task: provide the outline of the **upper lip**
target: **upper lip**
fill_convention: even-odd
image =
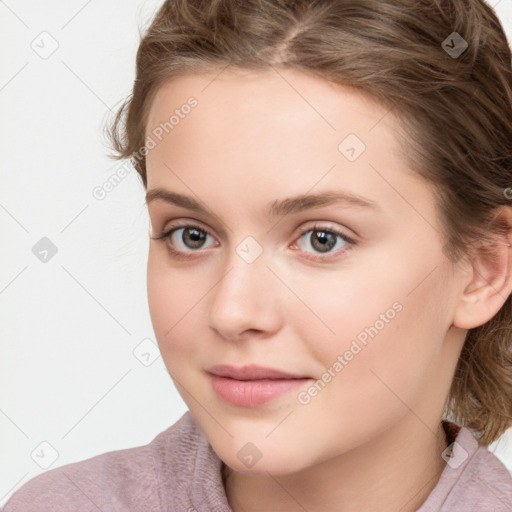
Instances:
[[[238,367],[225,364],[220,364],[212,367],[207,371],[214,375],[240,380],[251,380],[274,379],[297,379],[310,378],[303,375],[299,375],[286,372],[279,370],[253,365],[242,366]]]

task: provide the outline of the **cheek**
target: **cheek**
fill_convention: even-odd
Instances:
[[[425,282],[412,293],[409,284],[415,275],[428,274],[419,266],[411,270],[409,276],[404,276],[401,267],[390,267],[380,283],[373,280],[374,287],[358,281],[343,280],[345,287],[324,285],[325,295],[317,294],[308,296],[312,308],[323,305],[323,309],[316,309],[326,323],[336,332],[336,336],[324,333],[320,339],[305,334],[313,331],[303,331],[303,340],[308,342],[309,354],[323,366],[323,373],[318,374],[316,383],[298,397],[297,416],[305,421],[312,421],[321,433],[326,453],[336,446],[342,451],[348,446],[355,446],[383,431],[412,411],[420,417],[428,417],[427,413],[435,404],[431,404],[435,391],[442,344],[448,323],[438,313],[443,307],[441,280]],[[372,289],[380,293],[370,293]],[[326,296],[338,298],[330,300]]]
[[[448,285],[438,269],[425,279],[436,265],[435,257],[409,258],[407,266],[403,265],[399,254],[389,253],[390,257],[384,260],[382,252],[378,265],[358,263],[358,271],[349,269],[314,279],[306,276],[295,280],[296,291],[310,311],[300,306],[294,313],[297,329],[296,337],[307,343],[309,353],[327,372],[316,376],[328,382],[325,387],[333,400],[355,406],[369,400],[376,406],[385,399],[392,400],[394,392],[412,399],[434,378],[444,339],[450,324],[449,309],[443,287]]]
[[[347,352],[347,360],[365,358],[361,355],[370,347],[371,343],[386,336],[403,315],[403,295],[400,291],[400,280],[404,276],[399,272],[395,276],[389,266],[384,273],[381,267],[373,269],[368,265],[356,260],[343,269],[326,272],[317,269],[303,273],[293,279],[292,286],[301,303],[292,297],[289,302],[288,313],[294,320],[297,330],[296,335],[297,339],[305,339],[318,360],[327,368],[339,356]]]
[[[193,321],[197,318],[198,310],[201,306],[201,297],[205,294],[204,283],[194,283],[194,276],[189,272],[183,272],[178,269],[174,270],[166,264],[165,256],[158,250],[150,249],[148,257],[147,286],[149,310],[156,338],[166,366],[170,369],[170,365],[181,363],[193,349],[194,336],[187,332],[198,324]]]

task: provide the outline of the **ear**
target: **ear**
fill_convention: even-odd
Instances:
[[[498,209],[489,228],[490,232],[495,234],[489,239],[475,246],[470,258],[470,271],[464,283],[465,287],[454,312],[453,326],[463,329],[471,329],[483,325],[496,315],[512,292],[512,235],[512,207],[505,206]]]

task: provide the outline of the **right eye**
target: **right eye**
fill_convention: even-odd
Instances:
[[[187,253],[198,252],[198,250],[204,248],[208,240],[214,238],[207,231],[191,224],[185,224],[178,226],[174,226],[154,238],[156,240],[168,240],[168,247],[172,253]]]

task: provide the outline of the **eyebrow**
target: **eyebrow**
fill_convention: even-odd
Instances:
[[[380,209],[376,203],[358,195],[341,191],[331,191],[327,192],[312,194],[305,194],[273,201],[268,206],[268,216],[273,217],[282,216],[307,210],[319,207],[342,203],[351,206],[370,208],[380,212]],[[146,205],[158,200],[194,211],[199,213],[208,214],[209,210],[194,198],[161,188],[155,188],[146,192]]]

